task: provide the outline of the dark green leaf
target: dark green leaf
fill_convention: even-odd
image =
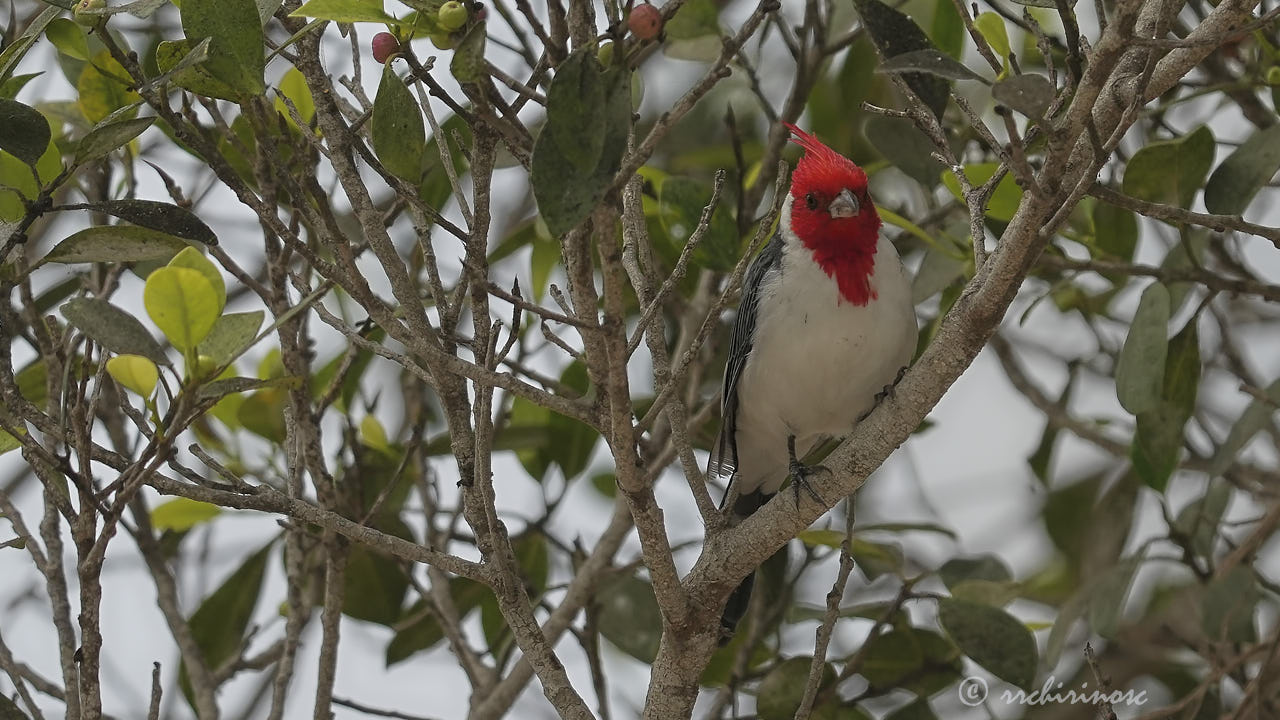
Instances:
[[[1205,587],[1201,606],[1203,630],[1210,639],[1244,643],[1257,642],[1257,634],[1254,619],[1257,604],[1261,598],[1261,593],[1251,567],[1247,565],[1237,565],[1221,577],[1217,577]]]
[[[183,241],[168,234],[136,226],[118,225],[89,227],[76,233],[59,243],[42,259],[41,263],[54,262],[61,263],[167,261],[187,246]]]
[[[581,121],[573,107],[562,108],[549,104],[547,121],[535,144],[532,161],[532,183],[539,210],[551,234],[557,238],[584,220],[603,197],[621,164],[621,156],[625,149],[631,111],[630,71],[615,67],[603,71],[600,81],[604,89],[604,100],[593,113],[602,119],[604,138],[598,162],[591,171],[581,172],[570,161],[558,139],[559,131],[554,129],[557,124],[568,122],[576,127]],[[590,62],[583,62],[587,68],[596,67]],[[585,48],[576,52],[590,52]],[[553,87],[560,79],[553,79]]]
[[[104,348],[114,353],[141,355],[160,365],[171,364],[162,347],[134,315],[123,310],[102,299],[86,297],[72,299],[61,307],[61,312],[70,324]]]
[[[374,150],[379,160],[390,173],[416,184],[421,178],[424,168],[424,153],[426,145],[425,130],[420,108],[401,78],[396,75],[390,63],[386,63],[375,99],[371,120],[371,130]]]
[[[77,93],[77,104],[86,119],[93,123],[97,123],[136,115],[136,109],[131,109],[142,99],[131,88],[133,81],[122,65],[104,47],[83,68],[76,83]],[[124,115],[116,114],[123,109]]]
[[[1132,211],[1099,201],[1094,207],[1092,215],[1096,248],[1101,251],[1104,257],[1128,261],[1132,260],[1139,236],[1139,228],[1136,216]]]
[[[470,28],[454,50],[454,54],[450,64],[450,71],[459,83],[479,83],[487,78],[488,74],[485,62],[486,34],[486,22],[480,22],[475,24]]]
[[[805,657],[792,657],[780,663],[761,681],[757,691],[757,713],[760,720],[792,720],[803,699],[813,658]],[[819,687],[821,691],[835,681],[836,675],[830,664],[824,664],[821,681]]]
[[[1232,486],[1224,481],[1212,479],[1204,495],[1187,504],[1178,514],[1172,529],[1189,540],[1189,544],[1193,552],[1201,558],[1212,560],[1219,525],[1231,497]]]
[[[1211,213],[1231,215],[1242,214],[1260,189],[1272,179],[1280,169],[1280,124],[1258,130],[1236,149],[1214,170],[1205,187],[1204,198],[1206,209]]]
[[[274,540],[252,555],[203,601],[188,621],[191,633],[208,667],[212,669],[219,667],[239,652],[245,632],[249,626],[261,589],[266,566]],[[185,695],[190,701],[191,691],[184,664],[180,670],[180,681]]]
[[[873,115],[867,120],[864,130],[867,142],[891,164],[925,187],[932,188],[938,184],[943,167],[932,155],[932,143],[909,119]]]
[[[27,105],[10,99],[0,98],[0,127],[4,127],[4,132],[0,134],[0,149],[8,152],[29,165],[34,166],[43,154],[48,146],[51,136],[51,130],[48,122],[42,114]]]
[[[662,211],[661,216],[664,227],[674,242],[682,246],[693,234],[712,195],[711,188],[691,178],[668,175],[659,186],[659,201]],[[706,268],[721,271],[730,271],[739,258],[739,239],[736,226],[723,198],[711,215],[709,227],[692,257],[694,262]]]
[[[1003,610],[985,605],[943,598],[939,603],[939,620],[943,627],[963,653],[979,665],[998,677],[1029,692],[1034,681],[1038,658],[1036,642],[1025,626]]]
[[[920,670],[924,663],[924,654],[916,637],[910,628],[892,630],[869,639],[862,650],[864,660],[858,671],[868,683],[873,691],[884,691],[897,687],[901,682]]]
[[[81,139],[77,145],[74,160],[74,164],[81,164],[101,158],[128,143],[147,129],[155,122],[156,117],[147,117],[114,121],[105,121],[94,128]]]
[[[970,580],[983,580],[995,582],[1006,582],[1012,580],[1012,573],[1002,559],[994,555],[986,554],[972,557],[957,557],[946,562],[937,572],[940,578],[950,588],[963,581]]]
[[[1104,638],[1114,638],[1118,629],[1134,578],[1142,563],[1142,556],[1136,556],[1127,559],[1113,566],[1100,576],[1091,589],[1089,604],[1089,627]]]
[[[12,75],[12,71],[42,34],[50,23],[65,11],[62,7],[55,6],[45,7],[41,13],[34,18],[21,35],[12,41],[0,54],[0,82],[7,81]]]
[[[32,80],[44,74],[43,72],[37,72],[33,73],[27,73],[15,76],[7,80],[0,84],[0,98],[12,99]]]
[[[1205,125],[1182,137],[1151,143],[1134,154],[1124,172],[1123,192],[1139,199],[1187,208],[1203,184],[1212,163],[1216,147],[1213,135]]]
[[[1227,470],[1240,452],[1248,443],[1271,419],[1280,403],[1280,379],[1276,379],[1265,389],[1266,400],[1255,398],[1233,425],[1226,439],[1218,449],[1213,458],[1210,471],[1211,475],[1220,475]]]
[[[606,131],[605,118],[597,112],[604,102],[606,92],[603,73],[594,53],[584,50],[572,54],[562,62],[548,91],[548,122],[543,132],[551,134],[552,141],[564,152],[566,159],[578,173],[589,173],[598,165],[603,148]]]
[[[992,90],[992,96],[998,102],[1032,119],[1041,119],[1055,98],[1056,90],[1050,81],[1039,74],[1024,74],[1010,77],[997,83]]]
[[[255,390],[286,388],[296,387],[301,384],[301,379],[295,376],[264,378],[232,377],[212,381],[201,387],[198,396],[202,399],[217,399],[227,395]],[[273,400],[282,400],[272,391],[271,396]],[[264,396],[264,393],[257,393],[254,397]],[[277,408],[278,413],[283,408]],[[284,438],[281,432],[280,439]]]
[[[1118,358],[1115,375],[1117,394],[1121,406],[1135,415],[1155,409],[1160,401],[1168,347],[1168,324],[1170,317],[1170,301],[1168,289],[1159,282],[1154,282],[1144,290],[1127,336]]]
[[[885,60],[876,71],[882,73],[922,73],[952,80],[977,80],[985,83],[989,81],[937,48],[924,48],[899,54]]]
[[[279,443],[285,441],[286,433],[284,407],[287,399],[282,391],[268,386],[254,393],[243,400],[236,412],[236,418],[245,429],[268,440]],[[216,381],[200,389],[201,393],[211,398],[240,391],[219,385],[222,381]],[[270,381],[256,381],[263,383]],[[243,378],[239,380],[252,380]]]
[[[189,210],[170,203],[136,199],[122,199],[88,203],[88,209],[102,212],[122,219],[133,224],[166,233],[174,236],[208,245],[217,245],[217,238],[213,231],[195,214]]]
[[[967,34],[962,20],[953,0],[935,0],[933,16],[930,35],[935,45],[944,52],[953,57],[962,57]]]
[[[854,0],[854,4],[875,45],[886,60],[911,51],[933,48],[925,32],[908,16],[877,0]],[[949,93],[948,82],[936,76],[920,73],[905,73],[903,78],[912,90],[940,120],[945,109]]]
[[[598,597],[600,605],[599,625],[601,634],[621,651],[646,663],[652,663],[656,657],[662,630],[661,612],[649,582],[633,576],[625,576],[606,586]]]
[[[206,38],[213,38],[209,48],[209,59],[201,66],[203,70],[239,93],[261,95],[265,90],[263,75],[265,64],[262,26],[255,0],[183,0],[181,8],[181,23],[187,39],[194,43]]]
[[[395,664],[420,651],[431,648],[445,638],[443,632],[433,613],[429,611],[427,601],[419,601],[404,612],[401,622],[413,618],[413,622],[399,630],[387,646],[385,657],[387,666]],[[464,618],[492,594],[486,586],[466,578],[456,577],[449,581],[449,593],[460,618]]]
[[[1004,607],[1018,597],[1021,592],[1022,587],[1021,583],[1010,581],[996,581],[978,579],[958,581],[951,588],[953,598],[998,607]]]
[[[77,60],[88,61],[91,55],[85,29],[77,23],[67,18],[58,18],[49,25],[45,32],[46,36],[59,52]]]
[[[1169,477],[1177,465],[1183,442],[1184,428],[1194,411],[1201,371],[1197,326],[1198,316],[1193,316],[1182,330],[1170,342],[1164,373],[1161,400],[1155,409],[1137,415],[1137,428],[1132,449],[1134,469],[1145,483],[1159,492],[1163,492]]]
[[[200,343],[197,350],[198,355],[211,357],[217,365],[227,364],[236,358],[251,346],[252,342],[256,338],[264,317],[263,310],[240,313],[228,313],[219,317],[209,334]]]
[[[353,545],[350,550],[344,579],[345,587],[342,612],[349,617],[394,628],[401,616],[401,607],[410,583],[406,568],[398,559],[375,551],[362,545]],[[412,532],[396,515],[384,515],[374,524],[379,530],[411,542],[415,542]]]

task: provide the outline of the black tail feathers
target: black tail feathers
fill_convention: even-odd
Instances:
[[[720,621],[721,631],[720,645],[728,644],[734,634],[738,624],[745,615],[749,605],[756,573],[754,571],[745,577],[738,587],[729,596]],[[752,492],[733,499],[730,522],[735,524],[753,513],[767,502],[773,495],[759,492]],[[731,500],[727,494],[725,501]]]

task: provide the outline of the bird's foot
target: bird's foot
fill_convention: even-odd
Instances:
[[[875,401],[876,405],[880,404],[886,398],[893,398],[896,391],[896,387],[901,381],[908,370],[908,366],[902,366],[898,371],[892,383],[884,386],[880,392],[875,397]]]
[[[831,475],[831,471],[824,466],[809,466],[802,463],[797,456],[795,446],[795,435],[788,436],[789,466],[789,475],[795,500],[796,507],[799,508],[800,502],[800,493],[802,489],[817,503],[826,506],[826,502],[809,481],[810,477],[821,474]]]

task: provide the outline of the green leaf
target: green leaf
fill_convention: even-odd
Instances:
[[[182,352],[194,350],[198,343],[207,336],[218,318],[221,309],[220,294],[203,273],[189,268],[165,266],[151,273],[147,279],[144,290],[144,305],[150,317],[175,347]]]
[[[22,445],[21,441],[7,432],[0,430],[0,455],[4,454],[21,447]]]
[[[13,100],[0,98],[0,127],[6,128],[0,135],[0,149],[10,153],[28,165],[34,166],[44,153],[51,139],[51,130],[48,122],[42,114],[27,105]]]
[[[0,97],[8,99],[14,99],[30,81],[44,74],[43,72],[37,72],[33,73],[27,73],[15,76],[0,84]]]
[[[218,268],[195,247],[186,247],[169,261],[168,267],[188,268],[199,272],[208,280],[218,297],[217,312],[221,313],[226,301],[226,292],[225,283]]]
[[[704,209],[712,198],[712,189],[704,184],[691,178],[676,176],[667,176],[659,186],[659,199],[662,224],[673,241],[683,246],[692,235],[698,224]],[[723,195],[710,219],[710,223],[706,233],[692,257],[693,262],[704,267],[722,272],[732,270],[740,254],[740,244],[736,226]]]
[[[1163,492],[1170,476],[1176,467],[1183,443],[1184,428],[1194,411],[1201,369],[1197,327],[1198,316],[1193,316],[1182,330],[1169,343],[1168,356],[1164,370],[1161,400],[1155,409],[1139,414],[1131,455],[1136,473],[1146,484],[1159,492]]]
[[[375,551],[362,545],[352,545],[347,562],[344,598],[342,612],[349,617],[390,627],[394,627],[401,617],[401,606],[410,583],[405,567],[395,558]],[[415,543],[410,529],[396,516],[383,516],[376,523],[377,529]]]
[[[156,48],[156,58],[157,68],[162,72],[161,76],[151,81],[153,85],[161,85],[171,80],[175,84],[195,94],[209,97],[234,101],[240,96],[236,87],[214,76],[204,66],[211,56],[212,38],[205,38],[195,43],[185,39],[161,42]]]
[[[885,60],[876,71],[880,73],[899,73],[918,72],[952,80],[976,80],[986,83],[986,79],[945,53],[935,48],[925,48],[899,54]]]
[[[1208,127],[1203,125],[1183,137],[1151,143],[1134,154],[1125,169],[1122,186],[1124,193],[1139,199],[1186,208],[1190,206],[1197,192],[1203,184],[1213,160],[1216,146],[1213,136]]]
[[[649,583],[634,576],[625,576],[604,587],[598,597],[600,607],[599,626],[601,634],[621,651],[650,665],[656,657],[662,630],[661,612]]]
[[[96,54],[90,63],[86,64],[77,81],[77,104],[86,118],[92,123],[97,123],[107,118],[118,109],[138,103],[142,98],[130,88],[133,82],[126,70],[104,49]]]
[[[1197,555],[1208,560],[1212,560],[1218,532],[1218,528],[1231,498],[1232,488],[1230,484],[1224,481],[1211,479],[1205,493],[1188,504],[1179,512],[1171,529],[1188,539],[1192,551]]]
[[[719,15],[721,5],[714,0],[689,0],[663,25],[663,54],[670,58],[698,62],[711,62],[717,57],[721,49]]]
[[[302,379],[293,375],[267,378],[225,377],[214,380],[201,387],[198,396],[201,400],[221,398],[228,395],[254,390],[269,389],[292,389],[301,385]]]
[[[14,69],[51,22],[64,12],[64,8],[57,6],[51,6],[45,8],[40,14],[35,17],[20,36],[12,41],[0,54],[0,82],[7,81],[12,75]]]
[[[907,678],[921,669],[924,662],[923,650],[910,628],[891,630],[868,639],[863,649],[863,660],[858,672],[868,683],[873,691],[886,691],[896,687]]]
[[[85,29],[75,22],[66,18],[57,18],[51,22],[45,30],[45,35],[60,53],[77,60],[86,61],[90,60],[90,51]]]
[[[87,209],[102,212],[124,220],[130,223],[207,245],[217,245],[217,236],[195,213],[171,203],[137,199],[121,199],[87,203]]]
[[[208,597],[202,603],[188,621],[191,633],[204,660],[211,669],[218,668],[238,653],[261,591],[266,565],[274,540],[253,554]],[[190,701],[192,695],[185,665],[180,667],[180,682],[184,693]]]
[[[953,0],[935,0],[930,36],[933,42],[941,50],[954,57],[962,57],[967,34],[962,20]]]
[[[391,447],[389,443],[385,429],[375,415],[369,414],[362,419],[359,426],[359,434],[362,444],[373,449],[385,452],[391,452]]]
[[[156,117],[147,117],[106,122],[96,126],[78,142],[73,162],[78,165],[105,157],[111,152],[127,144],[155,123]]]
[[[1136,215],[1130,210],[1099,201],[1094,206],[1092,214],[1096,247],[1104,257],[1128,261],[1132,260],[1139,236],[1139,228]]]
[[[385,657],[387,666],[395,664],[418,652],[432,647],[444,639],[443,631],[426,601],[419,601],[403,613],[401,622],[410,618],[416,619],[397,631],[387,647]],[[492,593],[484,585],[465,578],[455,577],[449,581],[449,593],[460,618],[465,618],[488,597],[492,597]]]
[[[145,228],[125,225],[89,227],[74,234],[59,243],[41,260],[41,264],[51,262],[63,263],[167,261],[188,246],[179,239],[167,234]]]
[[[1056,95],[1056,89],[1048,79],[1040,75],[1031,73],[1010,77],[999,82],[992,88],[992,97],[998,102],[1032,119],[1041,119],[1052,103]]]
[[[382,0],[310,0],[291,13],[290,17],[308,17],[344,23],[367,22],[394,24],[397,20],[384,12]]]
[[[290,124],[294,124],[293,118],[284,101],[286,97],[294,106],[304,123],[309,123],[315,115],[315,106],[313,98],[302,74],[296,67],[291,67],[280,80],[278,88],[280,96],[275,99],[275,106],[278,112],[288,120]]]
[[[425,131],[420,108],[409,90],[393,70],[391,63],[386,63],[375,99],[371,120],[372,141],[375,154],[390,173],[416,184],[420,179],[424,169]]]
[[[1061,426],[1051,420],[1047,420],[1039,443],[1033,454],[1028,458],[1028,462],[1033,472],[1045,488],[1051,487],[1051,464],[1057,439],[1062,429]],[[1078,374],[1070,367],[1067,383],[1055,404],[1056,407],[1064,409],[1068,408]]]
[[[1233,425],[1226,438],[1215,454],[1211,463],[1210,474],[1215,476],[1220,475],[1227,470],[1250,440],[1270,421],[1280,403],[1280,379],[1276,379],[1265,389],[1266,400],[1255,398]]]
[[[263,311],[224,314],[219,317],[208,335],[198,346],[198,355],[211,357],[218,365],[226,364],[236,359],[248,349],[256,338],[264,317]]]
[[[158,381],[158,370],[155,363],[147,358],[138,355],[122,354],[108,359],[106,366],[107,372],[120,384],[144,398],[150,398]]]
[[[254,0],[183,0],[181,7],[181,22],[186,38],[193,43],[207,37],[212,39],[209,49],[209,58],[201,68],[239,93],[259,95],[264,92],[263,72],[265,66],[262,24]]]
[[[1127,411],[1136,415],[1156,408],[1161,396],[1168,345],[1168,324],[1170,317],[1170,299],[1168,289],[1159,282],[1154,282],[1144,290],[1127,336],[1118,358],[1115,374],[1117,395],[1120,403]]]
[[[182,497],[178,497],[154,508],[150,514],[151,524],[155,530],[169,530],[179,532],[188,530],[198,525],[209,521],[221,514],[222,510],[219,506]]]
[[[61,307],[61,312],[70,324],[105,349],[114,353],[142,355],[157,364],[166,365],[171,364],[162,347],[134,315],[119,308],[105,300],[86,297],[71,299]]]
[[[995,54],[1006,61],[1011,53],[1011,47],[1006,27],[1002,18],[995,12],[988,11],[975,16],[973,23],[975,28],[984,38]]]
[[[565,158],[577,172],[591,172],[598,164],[603,150],[606,131],[605,118],[596,112],[604,103],[606,91],[602,69],[593,52],[582,51],[573,53],[561,63],[548,92],[549,115],[555,121],[549,121],[543,132],[550,134],[553,142],[564,152]]]
[[[944,598],[939,603],[939,622],[963,653],[976,663],[998,677],[1029,692],[1034,681],[1038,657],[1036,643],[1032,635],[1023,624],[1001,609],[980,604]]]
[[[866,140],[885,160],[926,188],[936,187],[943,167],[932,155],[932,143],[909,119],[873,115],[868,118],[864,128]]]
[[[971,557],[958,557],[948,560],[937,572],[940,578],[948,588],[953,588],[963,581],[980,580],[995,582],[1008,582],[1012,580],[1012,573],[1002,559],[994,555],[985,554]]]
[[[1010,581],[994,581],[977,579],[960,581],[951,588],[953,597],[957,599],[998,607],[1006,606],[1020,595],[1022,587],[1021,583]]]
[[[245,429],[268,440],[278,443],[285,441],[287,431],[285,425],[284,410],[286,398],[283,392],[273,387],[267,387],[243,399],[236,413],[236,418]],[[217,381],[202,389],[202,392],[213,393],[217,384],[224,381]],[[260,380],[256,382],[266,384],[270,381]],[[216,390],[221,392],[222,388]]]
[[[603,100],[592,112],[603,129],[602,149],[593,168],[582,171],[569,159],[573,152],[562,146],[557,125],[566,124],[576,129],[582,125],[581,109],[576,102],[553,102],[548,98],[547,120],[535,143],[532,161],[532,183],[539,210],[552,236],[559,237],[584,220],[603,197],[620,166],[631,116],[630,71],[612,66],[600,74],[599,83],[603,88]],[[573,94],[557,91],[556,84],[571,82],[570,89],[578,87],[582,81],[556,75],[549,92],[559,99],[571,98]],[[592,60],[579,60],[584,72],[597,72],[598,65]],[[586,54],[594,51],[584,48],[574,52]]]
[[[854,0],[854,4],[877,49],[886,60],[908,52],[934,47],[925,32],[908,16],[878,0]],[[948,82],[936,76],[920,73],[905,73],[903,78],[909,87],[940,120],[945,109],[949,93]]]
[[[1251,567],[1244,563],[1234,567],[1222,576],[1215,578],[1205,587],[1201,607],[1202,628],[1210,640],[1225,640],[1238,643],[1257,642],[1257,634],[1254,618],[1256,607],[1262,595]]]
[[[1269,182],[1280,169],[1280,124],[1255,131],[1243,144],[1238,147],[1214,170],[1205,187],[1204,198],[1206,209],[1215,214],[1237,215],[1243,213],[1261,188]]]
[[[1006,173],[997,185],[989,200],[985,213],[986,217],[1005,222],[1011,220],[1020,205],[1023,192],[1013,179],[1012,173]],[[971,185],[976,188],[989,180],[999,166],[995,163],[980,163],[963,166]],[[942,182],[955,198],[963,203],[964,199],[958,177],[949,168],[941,176]]]
[[[811,657],[791,657],[775,666],[761,682],[757,690],[757,714],[760,720],[793,720],[804,696],[812,662]],[[828,662],[823,667],[819,690],[829,687],[836,679],[836,673]],[[821,717],[815,708],[814,718]]]
[[[488,75],[484,57],[486,45],[486,22],[480,22],[473,25],[466,33],[455,49],[450,64],[450,71],[459,83],[479,83],[486,79]]]
[[[1114,565],[1101,575],[1091,588],[1088,613],[1090,629],[1107,639],[1115,638],[1137,570],[1141,567],[1143,558],[1139,554]]]

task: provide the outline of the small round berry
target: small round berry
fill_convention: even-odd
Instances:
[[[475,11],[474,16],[477,22],[482,22],[486,20],[488,15],[488,11],[484,4],[479,2],[472,4]]]
[[[615,50],[615,43],[612,41],[606,41],[599,47],[597,55],[601,65],[606,67],[610,66],[613,62]]]
[[[86,27],[93,27],[103,20],[105,16],[91,11],[99,10],[106,7],[106,0],[81,0],[73,5],[73,19],[76,23]]]
[[[386,32],[377,33],[371,40],[372,53],[375,61],[381,64],[385,64],[394,55],[400,51],[400,44],[397,38],[393,34]]]
[[[656,38],[660,33],[663,25],[660,10],[647,2],[634,7],[628,15],[627,23],[631,33],[641,40],[650,40]]]
[[[439,7],[438,20],[441,27],[450,32],[461,29],[466,24],[468,17],[468,12],[466,7],[462,3],[457,0],[450,0]]]

